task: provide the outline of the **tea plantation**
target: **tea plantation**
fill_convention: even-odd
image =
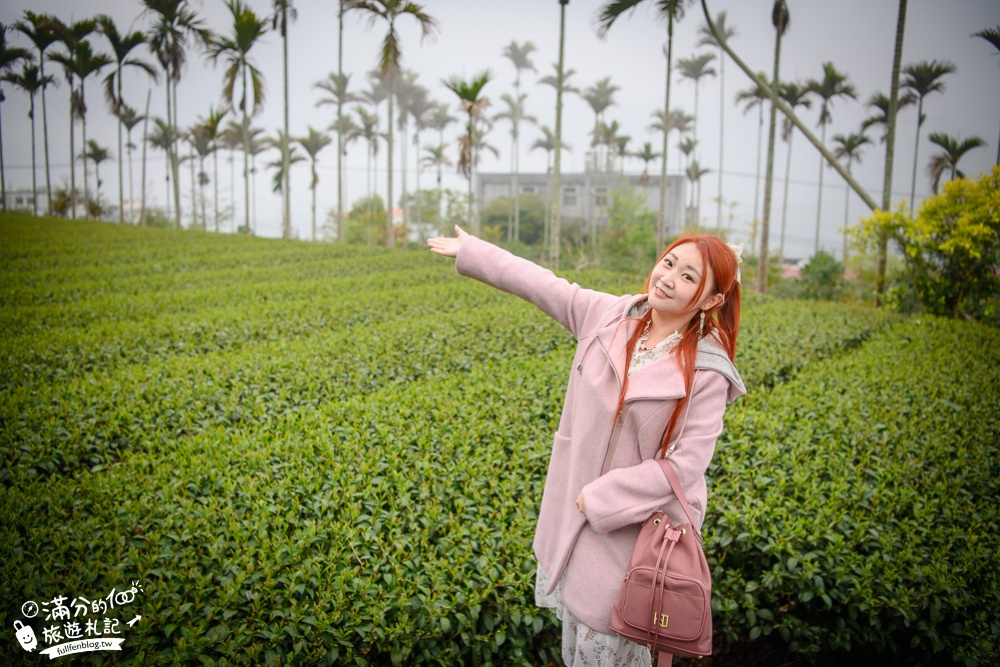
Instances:
[[[69,657],[76,664],[557,665],[559,624],[533,605],[532,532],[574,342],[571,336],[527,304],[456,275],[452,262],[422,250],[381,250],[10,216],[0,216],[0,627],[0,664],[49,664],[39,651],[77,639],[118,639],[122,651],[92,651]],[[856,306],[782,301],[746,296],[737,364],[751,393],[730,408],[712,467],[706,546],[715,579],[716,665],[750,664],[747,656],[778,655],[808,664],[987,665],[1000,661],[1000,330],[968,323],[892,316]],[[588,286],[622,293],[634,290],[643,276],[589,272],[567,276]],[[29,654],[18,644],[14,623],[32,628],[39,645]]]

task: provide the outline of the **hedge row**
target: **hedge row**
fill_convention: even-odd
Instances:
[[[794,651],[818,656],[857,651],[899,664],[994,664],[1000,656],[1000,536],[996,531],[1000,504],[1000,332],[991,328],[922,317],[884,330],[856,353],[814,364],[798,378],[776,387],[746,411],[744,419],[730,420],[710,471],[715,508],[707,524],[707,550],[713,557],[717,620],[729,640],[777,635]]]

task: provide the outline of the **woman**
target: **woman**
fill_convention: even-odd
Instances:
[[[705,474],[722,428],[725,406],[746,392],[734,365],[740,311],[739,251],[715,236],[691,236],[675,240],[652,269],[643,295],[617,296],[583,289],[540,267],[466,233],[456,226],[456,238],[433,238],[427,242],[433,252],[455,258],[458,272],[530,301],[568,329],[578,340],[563,410],[553,445],[533,546],[537,560],[536,601],[539,606],[554,607],[563,623],[562,656],[566,665],[651,665],[651,653],[644,647],[614,634],[609,626],[611,612],[642,523],[655,510],[662,510],[676,525],[687,521],[656,458],[667,455],[676,471],[700,529],[707,501]]]

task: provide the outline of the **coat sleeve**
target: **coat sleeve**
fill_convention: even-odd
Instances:
[[[656,509],[664,510],[676,498],[663,471],[654,457],[634,466],[613,469],[586,485],[582,491],[586,516],[595,532],[604,534],[629,525],[643,522]],[[687,495],[695,484],[702,479],[713,457],[716,439],[721,432],[730,381],[720,373],[709,371],[697,371],[686,424],[669,458]],[[701,517],[693,517],[700,524]]]
[[[623,301],[624,297],[588,290],[555,275],[549,270],[475,237],[470,237],[463,244],[456,260],[456,269],[461,275],[473,278],[506,292],[516,295],[533,304],[560,323],[579,339],[600,326],[601,316],[617,303]]]

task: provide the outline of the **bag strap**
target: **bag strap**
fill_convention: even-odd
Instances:
[[[700,531],[694,528],[695,524],[692,511],[684,493],[683,488],[675,471],[665,456],[657,460],[666,477],[675,495],[680,502],[690,524],[700,538],[701,536]],[[684,409],[685,410],[680,432],[673,440],[679,442],[685,429],[691,405],[690,399]],[[664,438],[666,434],[666,427],[664,430]]]
[[[684,493],[683,488],[672,465],[665,459],[659,459],[658,462],[666,477],[675,495],[680,502],[685,513],[694,530],[695,524],[692,511]],[[695,530],[700,536],[700,531]]]

